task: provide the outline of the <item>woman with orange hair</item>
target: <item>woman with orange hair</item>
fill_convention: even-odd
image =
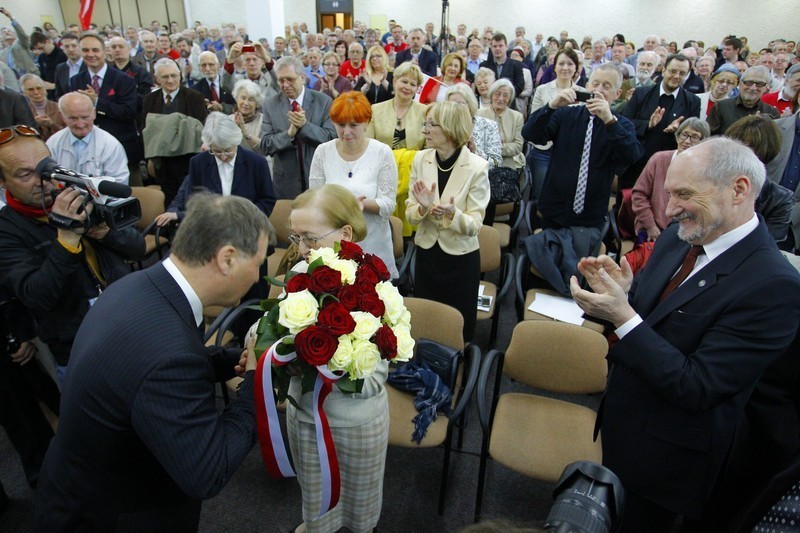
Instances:
[[[384,261],[393,279],[399,275],[394,260],[391,230],[389,217],[395,210],[397,193],[398,171],[392,151],[388,146],[376,140],[368,138],[365,133],[372,116],[372,108],[367,98],[357,90],[342,94],[333,101],[330,110],[330,117],[336,129],[338,138],[317,146],[309,173],[309,187],[313,188],[328,183],[344,186],[355,195],[362,208],[367,224],[367,236],[360,244],[365,251],[374,254]]]

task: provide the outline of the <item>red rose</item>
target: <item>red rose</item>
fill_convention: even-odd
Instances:
[[[339,301],[347,311],[354,311],[358,310],[358,301],[360,292],[355,285],[345,285],[339,290],[338,297]]]
[[[352,242],[346,241],[340,241],[340,249],[338,254],[341,259],[350,260],[354,260],[360,264],[363,259],[363,251],[360,246]]]
[[[385,306],[375,292],[364,294],[359,295],[359,308],[366,312],[373,314],[376,318],[382,318],[385,312]]]
[[[374,287],[379,281],[377,273],[371,268],[365,265],[361,265],[356,271],[356,283],[361,282],[368,283]]]
[[[350,333],[355,329],[356,323],[345,306],[339,302],[329,301],[318,314],[317,325],[328,329],[333,335],[338,336]]]
[[[288,293],[300,292],[309,288],[311,279],[311,276],[305,273],[297,273],[290,278],[286,283],[285,291]]]
[[[384,262],[378,257],[374,255],[370,254],[365,254],[364,259],[364,265],[369,266],[377,275],[380,281],[388,281],[392,278]]]
[[[331,359],[338,346],[338,340],[326,329],[315,325],[311,325],[297,334],[294,340],[295,349],[299,358],[314,366],[324,365]]]
[[[372,340],[377,346],[383,359],[391,360],[397,356],[397,339],[393,331],[389,326],[384,324],[378,330]]]
[[[311,275],[309,289],[314,292],[319,293],[330,293],[335,295],[341,286],[341,273],[338,271],[324,265],[316,268]]]

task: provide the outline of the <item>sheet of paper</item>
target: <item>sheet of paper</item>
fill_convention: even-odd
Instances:
[[[583,316],[583,312],[577,304],[570,298],[558,296],[553,296],[545,294],[537,294],[535,299],[528,308],[529,310],[555,319],[564,322],[577,325],[582,325],[584,321]]]

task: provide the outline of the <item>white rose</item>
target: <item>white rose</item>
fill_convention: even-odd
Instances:
[[[331,268],[340,272],[342,279],[342,285],[347,284],[351,285],[355,282],[356,276],[357,264],[354,260],[333,259],[330,264],[326,263]]]
[[[307,290],[287,294],[286,298],[279,303],[279,314],[278,323],[289,329],[293,335],[301,331],[306,327],[316,322],[319,309],[318,303],[315,297]]]
[[[332,262],[338,260],[338,255],[334,252],[332,248],[321,248],[310,250],[309,257],[309,264],[312,263],[321,257],[325,265],[330,266]]]
[[[396,325],[402,325],[408,327],[406,328],[410,328],[411,324],[411,316],[410,311],[406,310],[405,308],[403,312],[401,315],[400,319],[398,320]]]
[[[355,339],[369,341],[369,340],[381,326],[380,319],[370,313],[358,311],[350,313],[357,325],[354,330],[350,335]]]
[[[352,338],[348,335],[343,335],[338,338],[339,342],[338,346],[331,359],[328,363],[328,368],[332,371],[347,371],[348,366],[353,362],[353,347]]]
[[[376,345],[366,340],[357,340],[352,341],[353,352],[351,365],[347,369],[351,379],[361,379],[366,377],[373,373],[379,361],[381,360],[380,353]]]
[[[377,294],[385,306],[385,312],[384,316],[388,319],[391,325],[398,323],[401,318],[403,313],[406,309],[404,305],[404,301],[397,288],[389,282],[380,282],[375,287]]]
[[[399,362],[409,361],[413,357],[415,342],[410,333],[410,328],[404,325],[399,325],[392,329],[397,339],[397,355],[394,361]]]

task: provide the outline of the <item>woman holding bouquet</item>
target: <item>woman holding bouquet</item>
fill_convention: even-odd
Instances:
[[[409,197],[406,203],[406,217],[411,224],[418,225],[415,241],[417,252],[415,267],[415,296],[442,302],[459,310],[464,318],[464,343],[471,341],[474,333],[477,311],[476,305],[480,278],[480,261],[478,235],[490,197],[487,160],[471,153],[467,146],[473,130],[472,118],[468,107],[451,101],[433,103],[427,108],[422,130],[428,149],[417,154],[412,165]]]
[[[317,146],[309,173],[309,185],[312,189],[328,183],[341,185],[352,192],[362,209],[367,225],[367,235],[361,244],[364,251],[378,256],[385,264],[393,279],[399,275],[394,261],[392,237],[389,216],[395,211],[398,175],[395,159],[390,148],[384,144],[369,138],[365,134],[372,115],[372,109],[366,97],[358,91],[351,91],[336,98],[330,108],[330,117],[335,126],[338,138]]]
[[[377,526],[382,503],[382,488],[389,427],[388,399],[384,384],[388,374],[388,361],[382,359],[373,373],[364,379],[362,391],[356,394],[344,394],[335,385],[323,404],[331,430],[338,458],[341,483],[339,504],[318,519],[321,503],[321,473],[313,415],[313,393],[301,394],[301,377],[292,377],[289,394],[298,401],[299,408],[287,404],[287,430],[294,464],[303,496],[303,523],[295,531],[334,532],[344,527],[354,532],[368,532]],[[354,194],[341,186],[328,184],[305,191],[293,201],[290,217],[291,237],[304,260],[292,270],[306,272],[311,251],[320,248],[333,248],[335,242],[362,242],[367,234],[367,225],[359,203]]]

